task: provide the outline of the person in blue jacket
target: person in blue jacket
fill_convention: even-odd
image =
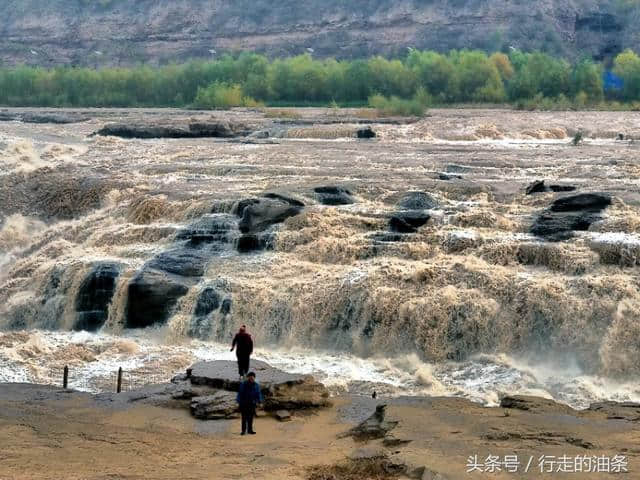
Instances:
[[[253,420],[256,413],[256,407],[263,402],[260,386],[256,380],[256,376],[254,372],[249,372],[247,375],[247,379],[240,384],[239,390],[237,396],[237,402],[239,406],[242,418],[242,430],[241,435],[250,434],[256,434],[253,428]]]

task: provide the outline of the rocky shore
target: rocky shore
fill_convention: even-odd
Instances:
[[[637,478],[640,453],[640,404],[607,402],[579,411],[546,399],[521,396],[503,397],[500,408],[487,408],[461,398],[371,398],[347,395],[330,399],[325,387],[312,377],[287,373],[259,361],[254,364],[266,401],[257,421],[258,435],[252,438],[239,437],[235,409],[235,395],[238,385],[233,362],[199,362],[167,384],[116,394],[90,394],[48,386],[27,384],[0,384],[0,479],[217,478],[311,479],[316,480],[413,478],[426,480],[467,478],[472,473],[479,478],[548,478],[545,468],[555,468],[553,477],[563,478],[571,473],[560,469],[560,459],[595,466],[582,472],[581,478],[608,478],[615,470],[616,478]],[[604,471],[606,459],[609,471]]]

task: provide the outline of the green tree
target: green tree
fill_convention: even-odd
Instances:
[[[369,66],[366,60],[355,60],[349,63],[344,75],[344,90],[345,98],[355,101],[359,101],[366,100],[373,92],[369,80]]]
[[[484,52],[478,51],[461,51],[456,54],[454,63],[458,80],[459,95],[458,99],[461,101],[492,102],[501,102],[505,100],[505,89],[499,72],[496,66],[487,56]]]
[[[640,58],[636,53],[631,50],[627,50],[619,54],[616,58],[615,57],[613,72],[623,79],[623,98],[626,100],[636,100],[640,99]]]
[[[414,72],[399,60],[388,60],[381,57],[374,57],[368,61],[369,81],[370,89],[387,96],[392,95],[403,97],[409,97],[415,92],[416,86],[416,76]]]
[[[418,84],[426,88],[429,93],[437,97],[439,101],[444,102],[455,99],[458,95],[457,80],[454,66],[450,59],[443,55],[433,52],[423,52],[418,50],[412,49],[407,58],[407,65],[415,72]]]
[[[591,59],[584,59],[575,65],[572,73],[571,84],[572,94],[577,97],[581,92],[586,96],[584,100],[587,103],[596,103],[603,100],[604,94],[602,73],[602,66],[595,64]]]
[[[523,58],[518,54],[513,57],[517,63],[516,73],[509,84],[509,91],[511,99],[529,99],[534,97],[538,94],[548,98],[554,98],[560,95],[570,95],[570,65],[564,60],[556,59],[544,53],[536,52],[532,54],[525,54]]]

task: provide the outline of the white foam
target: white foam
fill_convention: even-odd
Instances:
[[[347,353],[308,350],[303,348],[285,349],[258,348],[253,357],[293,373],[312,374],[334,391],[369,392],[375,389],[387,395],[416,395],[461,396],[489,406],[498,406],[500,396],[506,394],[526,394],[552,398],[581,409],[594,402],[608,400],[640,402],[640,383],[622,382],[582,373],[575,364],[564,362],[517,360],[506,355],[482,355],[461,363],[449,362],[434,365],[422,362],[416,354],[388,358],[384,357],[359,358]],[[71,364],[70,385],[74,388],[96,392],[111,388],[119,366],[139,384],[165,382],[194,362],[201,360],[236,360],[226,344],[191,340],[176,344],[170,342],[165,328],[126,332],[122,337],[82,332],[56,332],[34,331],[28,333],[28,341],[24,342],[18,338],[12,341],[11,333],[0,333],[0,382],[34,382],[59,384],[64,364]],[[64,352],[75,351],[72,347],[81,347],[80,352],[90,352],[87,358],[70,356]]]
[[[640,245],[640,235],[636,234],[632,234],[620,232],[588,232],[588,236],[594,241],[598,242],[614,244],[624,244],[637,246]]]

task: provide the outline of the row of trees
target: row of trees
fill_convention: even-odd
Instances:
[[[380,57],[349,61],[330,59],[317,60],[308,55],[270,61],[266,57],[251,53],[223,57],[214,61],[194,61],[184,64],[159,67],[109,68],[96,69],[63,67],[51,69],[28,67],[0,68],[0,104],[10,106],[180,106],[223,107],[233,103],[252,104],[259,102],[270,104],[326,104],[330,102],[345,104],[362,104],[375,95],[405,99],[428,96],[436,104],[477,102],[488,103],[520,102],[535,98],[556,99],[578,99],[582,104],[599,103],[608,96],[625,101],[640,101],[640,59],[637,54],[629,50],[618,55],[614,62],[613,71],[624,83],[620,91],[606,92],[603,83],[603,66],[587,58],[573,63],[538,52],[526,53],[515,50],[508,55],[501,53],[489,55],[481,51],[455,51],[445,54],[428,51],[410,50],[404,59],[388,59]]]

